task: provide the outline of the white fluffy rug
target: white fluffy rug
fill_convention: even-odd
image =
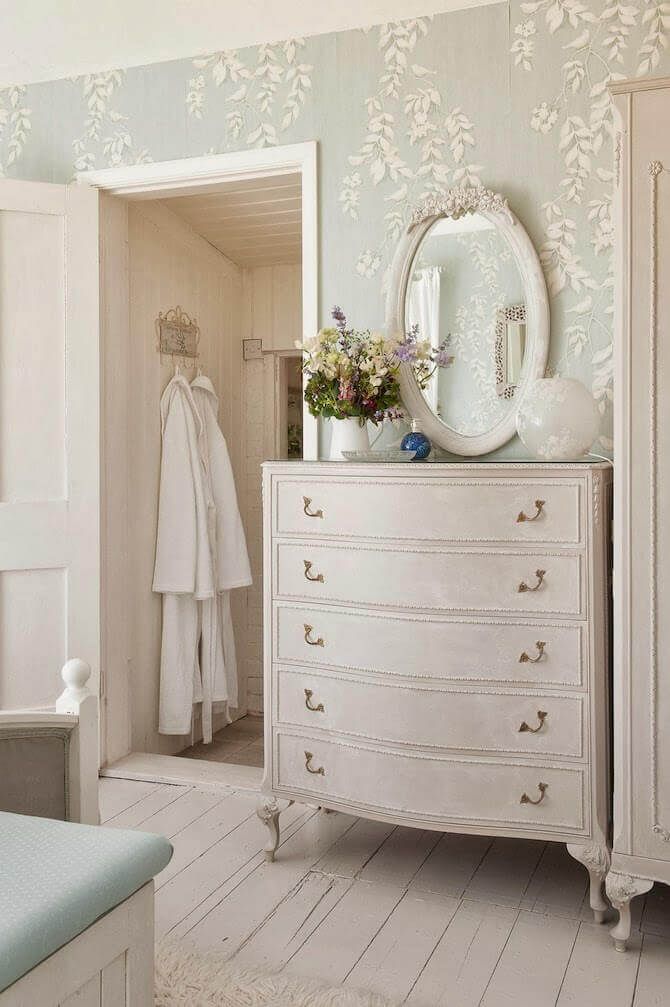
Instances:
[[[224,955],[199,951],[187,945],[163,942],[156,948],[155,1007],[392,1007],[389,1001],[378,995],[341,987],[337,988],[328,987],[309,979],[301,979],[282,974],[275,974],[238,966],[225,960]]]

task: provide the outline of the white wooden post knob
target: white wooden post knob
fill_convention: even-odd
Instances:
[[[98,784],[99,754],[99,721],[98,698],[87,686],[92,673],[90,665],[80,659],[75,658],[67,661],[60,673],[66,688],[56,702],[56,713],[77,717],[77,724],[71,735],[72,740],[70,765],[71,819],[87,824],[99,825]]]
[[[92,694],[87,686],[91,673],[91,667],[81,659],[74,658],[67,661],[60,673],[66,687],[56,702],[56,712],[61,713],[78,713],[80,704],[84,699]]]

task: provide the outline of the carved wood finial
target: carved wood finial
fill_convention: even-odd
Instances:
[[[66,687],[56,702],[56,711],[60,713],[77,713],[83,700],[93,695],[87,684],[91,676],[91,666],[80,659],[74,658],[67,661],[60,673]]]

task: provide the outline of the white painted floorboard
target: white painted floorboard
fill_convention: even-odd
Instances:
[[[534,842],[449,835],[406,829],[295,805],[282,814],[282,841],[274,864],[266,864],[262,849],[266,834],[255,813],[257,797],[253,792],[160,784],[107,778],[101,781],[102,819],[112,827],[142,829],[167,836],[175,848],[173,860],[157,879],[157,933],[216,950],[243,963],[372,990],[412,1007],[670,1007],[670,889],[659,886],[634,904],[632,940],[627,954],[615,953],[607,926],[595,926],[588,906],[586,873],[559,845]]]

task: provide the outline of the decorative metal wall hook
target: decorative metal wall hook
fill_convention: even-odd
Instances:
[[[200,330],[195,319],[182,310],[180,305],[164,313],[160,311],[156,321],[157,347],[161,355],[161,359],[170,358],[175,364],[176,369],[181,364],[186,367],[194,367],[199,354]]]

